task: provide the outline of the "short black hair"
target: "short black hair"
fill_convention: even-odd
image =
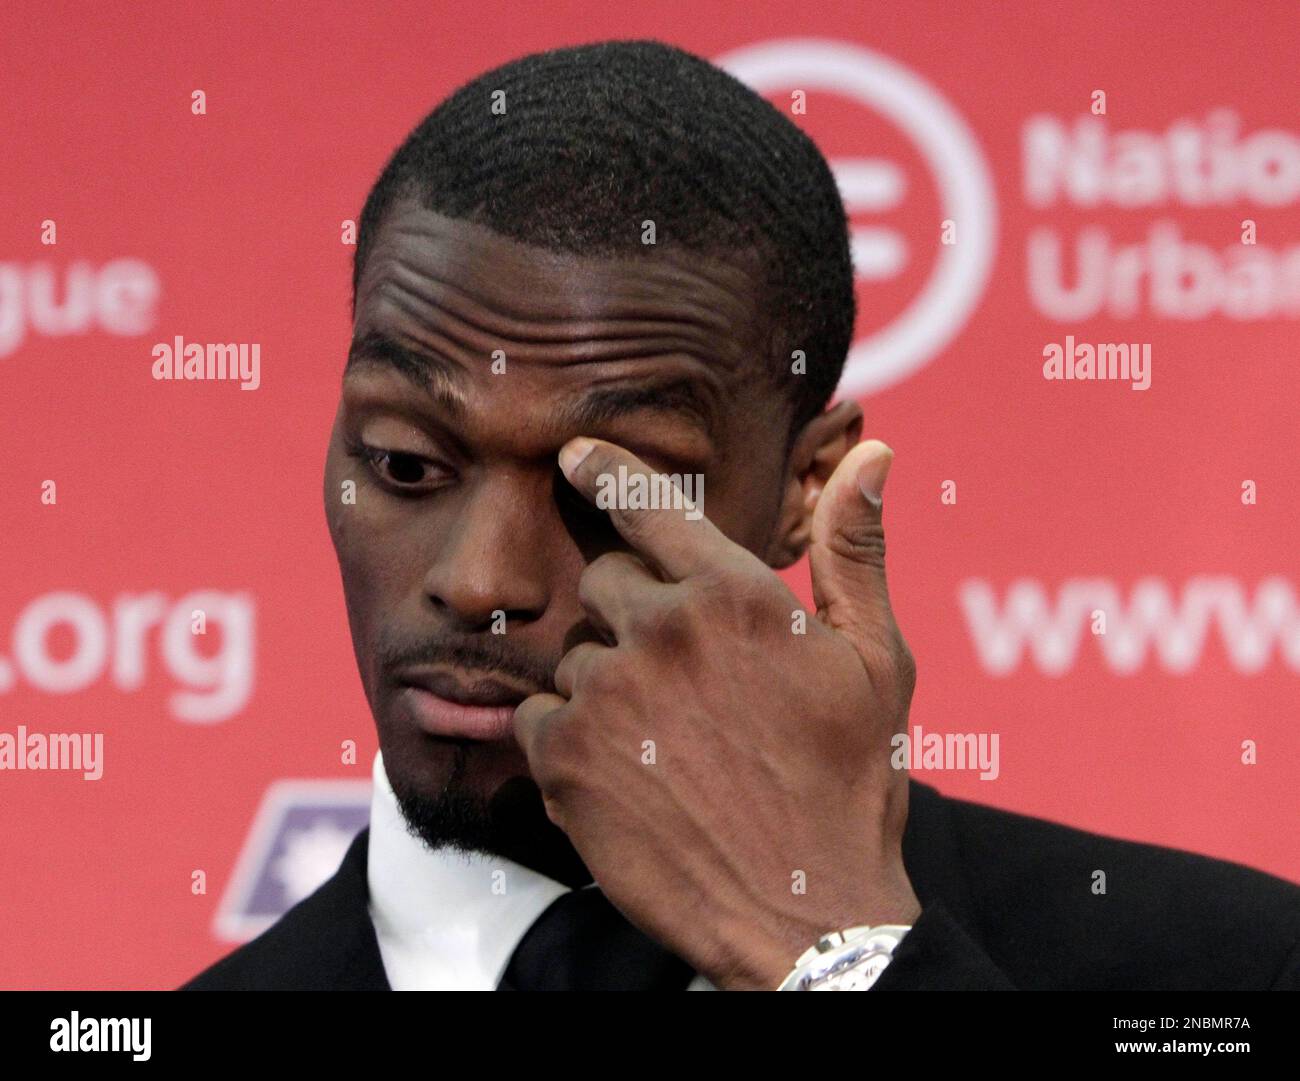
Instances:
[[[359,223],[353,270],[353,299],[382,218],[396,198],[413,197],[430,211],[484,225],[497,234],[548,250],[594,256],[645,254],[641,221],[656,222],[656,241],[722,258],[755,252],[761,263],[759,310],[769,313],[767,370],[792,398],[792,433],[824,409],[838,383],[852,337],[856,309],[845,211],[830,168],[812,141],[783,113],[734,77],[702,58],[657,41],[613,41],[535,53],[496,68],[462,86],[428,115],[397,149],[368,195]],[[791,374],[792,351],[806,354],[806,375]],[[504,114],[491,111],[496,91],[504,91]]]

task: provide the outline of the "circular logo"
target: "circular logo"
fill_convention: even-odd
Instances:
[[[715,62],[760,94],[789,89],[816,89],[839,94],[877,112],[913,142],[932,174],[944,218],[955,223],[956,243],[940,244],[940,222],[931,235],[939,252],[922,288],[896,319],[851,347],[838,393],[847,398],[886,388],[922,367],[954,337],[977,303],[990,271],[996,238],[996,214],[992,182],[980,148],[965,122],[934,89],[899,63],[861,46],[813,39],[790,39],[769,42],[727,53]],[[887,231],[871,230],[853,241],[855,274],[861,279],[895,273],[906,257],[901,238]],[[848,179],[843,168],[835,171],[843,194],[847,182],[879,199],[899,194],[905,185],[900,171],[888,162],[877,162]]]

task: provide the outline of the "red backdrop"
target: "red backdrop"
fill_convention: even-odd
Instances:
[[[893,601],[920,668],[912,722],[928,731],[998,734],[999,774],[917,772],[945,792],[1113,834],[1188,848],[1297,878],[1298,513],[1296,319],[1300,312],[1300,86],[1295,77],[1297,18],[1292,4],[1131,6],[1118,4],[713,4],[696,2],[617,9],[569,4],[210,4],[113,7],[16,3],[0,14],[3,216],[0,220],[0,397],[6,466],[0,472],[0,732],[101,734],[103,777],[42,770],[0,771],[0,987],[169,987],[183,980],[313,886],[363,819],[375,735],[357,677],[320,501],[320,471],[347,339],[350,248],[343,235],[388,154],[434,103],[475,73],[532,50],[613,37],[658,37],[727,64],[789,110],[832,158],[852,212],[862,311],[848,390],[865,401],[869,432],[896,448],[887,509]],[[260,386],[153,380],[153,346],[175,339],[260,345]],[[1044,347],[1074,341],[1150,345],[1150,383],[1044,379]]]

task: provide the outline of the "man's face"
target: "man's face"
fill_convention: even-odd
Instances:
[[[625,546],[601,513],[571,490],[557,469],[557,452],[573,436],[590,435],[627,447],[657,472],[705,475],[703,511],[730,538],[766,559],[781,505],[789,405],[761,372],[768,362],[752,279],[738,267],[658,246],[637,259],[588,258],[547,253],[403,201],[383,221],[358,286],[354,335],[326,464],[324,504],[342,575],[354,648],[387,772],[408,820],[429,843],[484,849],[538,862],[534,849],[558,845],[511,729],[512,708],[529,694],[548,689],[563,653],[583,638],[598,638],[578,601],[578,577],[596,555]]]

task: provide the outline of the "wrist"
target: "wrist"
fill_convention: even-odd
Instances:
[[[765,934],[755,933],[756,923],[748,923],[736,933],[722,936],[731,948],[725,951],[726,960],[720,962],[712,973],[701,969],[714,985],[724,990],[774,990],[784,982],[800,960],[826,936],[865,926],[911,928],[920,916],[922,909],[908,883],[902,895],[887,901],[879,900],[854,906],[836,906],[824,916],[784,921],[778,931]]]
[[[794,968],[778,987],[778,991],[861,991],[870,990],[892,960],[895,951],[912,929],[911,925],[878,925],[855,927],[826,935],[799,957]]]

